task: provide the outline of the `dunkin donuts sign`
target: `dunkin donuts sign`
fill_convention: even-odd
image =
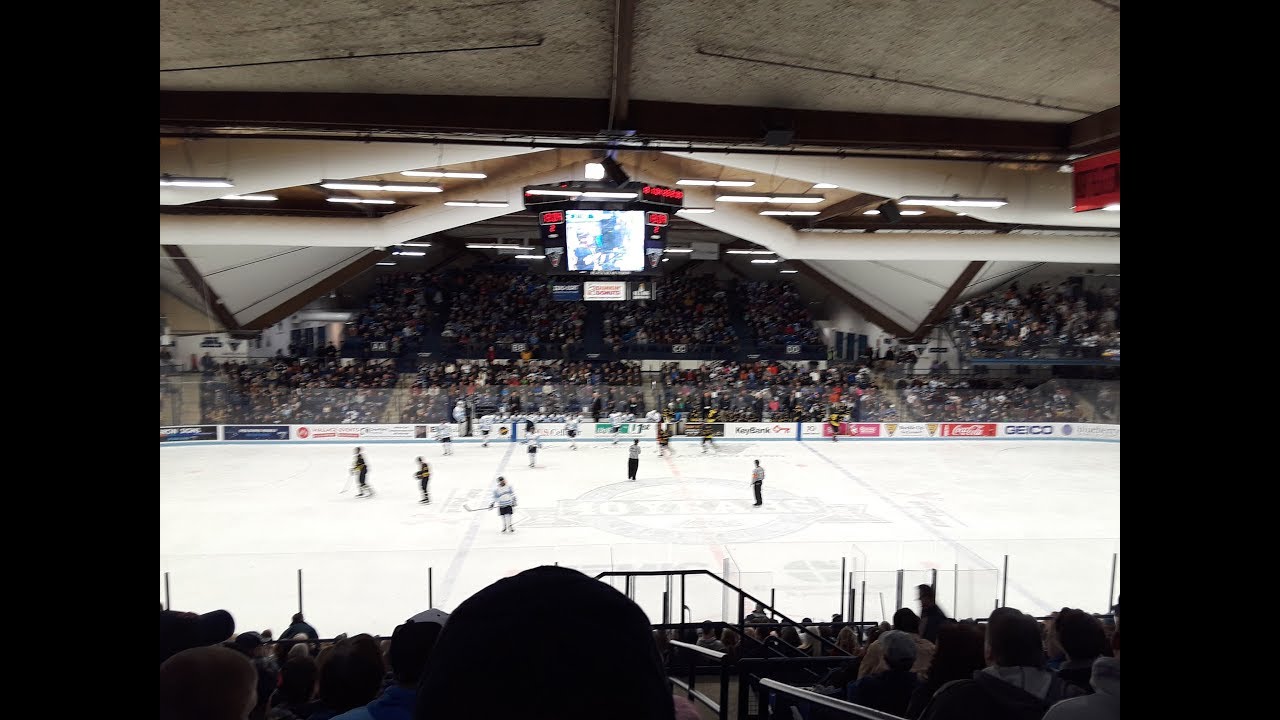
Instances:
[[[997,425],[993,423],[941,423],[939,435],[943,437],[997,437]]]

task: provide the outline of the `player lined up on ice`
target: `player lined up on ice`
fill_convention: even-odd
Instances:
[[[436,431],[437,436],[440,442],[443,446],[443,454],[447,456],[453,454],[451,441],[453,436],[454,430],[453,425],[449,423],[443,423],[437,426]]]
[[[480,429],[483,440],[482,447],[487,447],[490,433],[494,423],[492,417],[486,415],[480,419]]]
[[[354,449],[354,461],[352,469],[352,473],[357,474],[358,487],[359,489],[357,497],[372,497],[374,493],[372,488],[367,484],[366,479],[368,470],[368,466],[362,454],[360,446]]]
[[[498,486],[493,490],[493,500],[490,506],[490,510],[496,505],[499,510],[499,514],[503,527],[502,532],[514,532],[512,525],[512,518],[513,510],[516,504],[516,497],[512,488],[506,482],[504,477],[500,476],[497,479]]]
[[[709,445],[712,449],[716,449],[713,441],[714,431],[711,424],[715,421],[717,413],[716,409],[708,409],[702,426],[703,432],[701,447],[703,453],[705,454]]]
[[[420,501],[421,504],[430,504],[429,493],[429,489],[430,469],[429,464],[424,461],[422,457],[418,457],[419,468],[415,475],[419,480],[423,497]]]
[[[610,413],[611,429],[611,435],[613,436],[613,440],[612,444],[617,444],[620,437],[620,429],[622,422],[622,413],[618,412]]]
[[[527,441],[528,443],[528,449],[529,467],[535,467],[536,455],[540,441],[540,437],[536,432],[530,435]]]
[[[660,425],[657,431],[658,451],[660,456],[665,456],[670,451],[669,446],[669,442],[671,435],[670,425],[665,423]]]
[[[579,428],[580,420],[580,416],[570,416],[566,422],[566,435],[570,438],[572,451],[577,449],[576,438]]]

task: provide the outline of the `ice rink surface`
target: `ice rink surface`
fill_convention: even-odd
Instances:
[[[654,441],[644,441],[637,482],[626,481],[627,443],[581,442],[576,452],[563,442],[545,443],[530,469],[525,446],[504,440],[489,445],[454,441],[455,455],[445,457],[438,442],[364,444],[374,498],[356,499],[354,485],[343,495],[354,444],[212,444],[160,448],[160,600],[164,601],[166,571],[173,609],[202,612],[225,607],[234,614],[239,631],[285,628],[298,606],[300,568],[305,616],[325,638],[344,632],[384,633],[430,604],[450,611],[478,589],[531,566],[558,563],[593,575],[610,570],[708,569],[766,600],[775,591],[777,607],[789,616],[828,619],[847,602],[848,571],[854,573],[856,619],[879,620],[894,613],[899,569],[903,570],[903,604],[918,609],[912,586],[929,582],[936,569],[939,605],[952,617],[986,617],[1004,589],[1008,605],[1039,615],[1067,606],[1104,612],[1120,537],[1119,443],[1064,441],[720,441],[716,450],[703,455],[697,442],[674,442],[674,457],[659,458]],[[738,616],[716,582],[704,577],[689,577],[683,594],[691,621]],[[495,476],[504,475],[517,494],[516,533],[503,535],[497,513],[487,509]],[[654,622],[660,622],[665,579],[640,578],[633,595]],[[431,505],[420,505],[415,458],[421,454],[432,465]],[[766,470],[763,507],[754,509],[749,479],[755,458]],[[673,622],[678,618],[681,591],[677,580],[669,590]],[[1008,554],[1007,589],[1001,571]]]

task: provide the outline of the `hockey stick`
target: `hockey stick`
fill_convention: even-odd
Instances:
[[[470,508],[464,503],[462,506],[465,511],[472,512],[482,511],[492,509],[492,506],[487,506],[479,508]]]
[[[343,488],[340,492],[340,494],[344,494],[350,487],[351,483],[354,473],[349,472],[346,481]]]

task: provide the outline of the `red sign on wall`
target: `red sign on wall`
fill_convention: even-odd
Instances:
[[[1080,212],[1102,209],[1109,205],[1120,203],[1120,152],[1118,150],[1082,159],[1074,162],[1073,167],[1074,188],[1073,193],[1073,211]]]

